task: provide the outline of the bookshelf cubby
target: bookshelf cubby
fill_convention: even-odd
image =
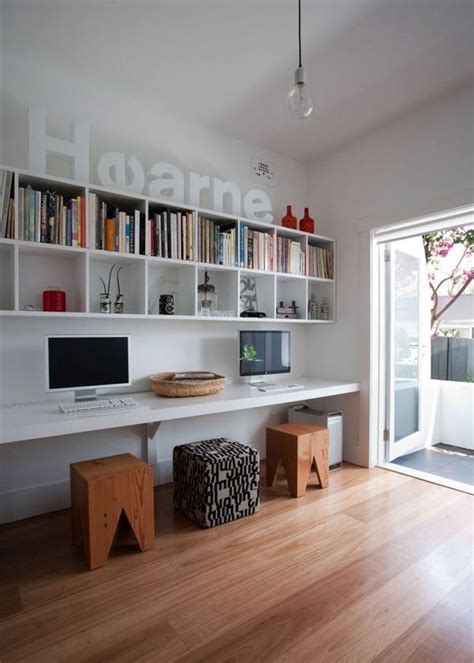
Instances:
[[[26,306],[33,306],[35,310],[42,310],[42,292],[49,288],[59,288],[66,292],[66,312],[86,312],[86,252],[70,250],[51,245],[30,242],[22,244],[19,248],[18,257],[19,309],[24,310]]]
[[[176,315],[185,316],[195,316],[196,305],[195,266],[182,261],[166,262],[157,258],[150,258],[148,262],[148,304],[147,313],[151,315],[159,315],[159,299],[161,295],[170,294],[174,296],[175,312]]]
[[[145,288],[144,287],[146,275],[146,261],[144,257],[138,257],[119,254],[115,252],[96,251],[89,257],[89,311],[93,313],[100,313],[100,294],[103,290],[103,286],[100,280],[101,277],[107,285],[110,269],[115,265],[112,272],[110,292],[112,307],[118,293],[117,286],[117,269],[122,268],[119,275],[121,292],[124,298],[124,314],[146,314]]]
[[[197,274],[198,276],[198,286],[204,283],[206,271],[209,277],[211,283],[215,288],[215,293],[218,299],[218,310],[228,313],[227,317],[237,317],[238,313],[237,299],[239,288],[239,271],[237,268],[229,269],[213,265],[207,265],[205,266],[199,266]],[[197,308],[196,313],[201,317],[201,300],[204,298],[201,293],[197,293]],[[234,314],[229,316],[230,312]]]
[[[15,261],[15,247],[13,242],[0,245],[0,281],[1,285],[0,292],[0,309],[3,310],[13,311],[15,308]]]
[[[241,321],[250,324],[262,318],[240,318],[244,307],[240,298],[241,279],[252,279],[257,292],[257,309],[265,314],[267,322],[282,322],[276,315],[276,308],[281,300],[288,307],[294,299],[298,308],[298,320],[285,319],[286,322],[315,324],[335,321],[336,299],[336,284],[331,272],[335,273],[335,241],[329,238],[169,201],[33,173],[8,167],[0,167],[13,173],[13,189],[15,196],[15,239],[0,239],[0,316],[95,317],[114,319],[122,317],[161,320]],[[38,191],[59,193],[66,200],[79,196],[85,198],[86,245],[93,248],[20,240],[18,198],[19,187],[29,186]],[[145,235],[144,252],[140,253],[139,235],[135,236],[137,247],[133,254],[95,248],[90,239],[89,203],[92,193],[99,200],[128,214],[140,213],[140,225],[144,224]],[[192,213],[195,223],[192,235],[195,251],[192,259],[176,259],[151,256],[151,217],[168,210],[176,214]],[[200,260],[197,252],[201,219],[207,219],[222,229],[235,229],[235,265],[215,264]],[[124,300],[124,314],[101,314],[99,297],[102,290],[101,277],[107,282],[109,270],[115,264],[111,282],[112,308],[117,292],[116,270],[121,267],[120,282]],[[219,311],[228,315],[202,316],[197,288],[204,280],[206,270],[217,294]],[[57,287],[66,292],[67,310],[63,313],[42,312],[42,292],[49,287]],[[304,267],[304,274],[291,273],[290,260],[279,260],[278,247],[280,238],[297,243],[304,258],[292,261]],[[243,262],[240,241],[248,231],[256,233],[259,256],[252,261],[258,268]],[[328,320],[308,318],[308,303],[313,294],[320,307],[324,297],[328,305]],[[161,294],[173,294],[175,302],[175,316],[159,315],[159,298]],[[328,253],[315,254],[316,249],[323,249]]]
[[[266,274],[252,270],[240,269],[240,279],[254,279],[255,285],[258,311],[265,313],[267,318],[271,318],[275,316],[275,308],[276,304],[275,299],[275,276],[272,274]],[[239,308],[240,314],[246,308],[243,300],[240,297]]]
[[[304,277],[300,278],[292,275],[277,275],[277,307],[281,301],[285,307],[291,306],[293,300],[296,302],[298,319],[306,319],[306,312],[307,308],[306,299],[306,295],[307,283]]]

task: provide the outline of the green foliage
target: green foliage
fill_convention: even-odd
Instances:
[[[439,335],[446,337],[459,337],[460,333],[459,329],[455,328],[440,328],[439,331]]]
[[[255,347],[251,345],[250,345],[245,344],[244,347],[243,352],[243,356],[241,357],[241,361],[243,360],[249,362],[253,361],[257,361],[257,351]]]

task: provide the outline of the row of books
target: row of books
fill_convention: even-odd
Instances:
[[[333,279],[333,261],[331,252],[325,249],[313,246],[309,246],[308,255],[308,276],[314,277]]]
[[[175,211],[165,210],[159,213],[155,213],[152,218],[148,220],[147,232],[149,239],[150,255],[155,256],[173,259],[188,260],[195,260],[195,214],[191,211]]]
[[[222,224],[212,220],[200,217],[198,224],[197,249],[197,261],[228,266],[236,266],[237,230],[235,226],[230,226]]]
[[[149,253],[153,256],[185,260],[196,260],[201,262],[268,271],[273,271],[333,279],[333,260],[331,251],[318,247],[309,246],[307,255],[298,241],[255,230],[241,223],[239,242],[235,225],[227,225],[207,218],[199,218],[197,232],[195,214],[191,211],[165,211],[155,214],[145,223],[144,215],[137,210],[130,214],[113,207],[109,207],[92,191],[89,195],[89,239],[86,235],[85,197],[78,196],[65,201],[64,196],[55,192],[36,191],[29,185],[18,189],[18,239],[23,240],[113,251],[132,254],[136,253],[145,254],[147,239],[149,243]],[[14,238],[15,203],[12,194],[13,186],[13,173],[0,169],[0,237]]]
[[[246,226],[240,225],[240,232],[239,255],[239,262],[241,267],[249,269],[256,269],[270,271],[274,271],[274,236],[264,232],[253,230]]]
[[[14,229],[15,209],[15,204],[13,188],[13,173],[2,169],[0,172],[0,237],[4,238],[13,239],[15,235]]]
[[[137,210],[130,214],[115,207],[109,207],[106,202],[100,200],[96,193],[89,193],[89,247],[93,249],[122,252],[128,254],[145,253],[144,240],[144,215]],[[139,231],[143,225],[143,232]]]
[[[299,275],[306,275],[306,253],[302,248],[298,241],[294,241],[289,238],[279,236],[277,239],[277,271],[280,272]]]
[[[48,191],[44,192],[35,190],[30,185],[19,188],[18,203],[18,238],[22,240],[57,244],[75,247],[87,247],[86,234],[85,198],[79,195],[65,202],[63,195]]]

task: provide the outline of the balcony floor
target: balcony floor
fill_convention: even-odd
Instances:
[[[470,486],[474,486],[474,452],[458,447],[440,444],[433,447],[420,450],[395,459],[393,463],[428,473],[436,476],[455,481],[461,482]]]

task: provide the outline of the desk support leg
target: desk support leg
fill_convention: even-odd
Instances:
[[[156,435],[160,426],[161,422],[146,423],[146,428],[145,435],[142,442],[142,459],[150,465],[154,467],[157,463],[157,444]]]

